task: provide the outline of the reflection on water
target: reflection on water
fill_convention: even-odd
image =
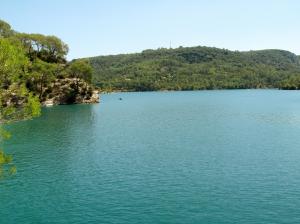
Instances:
[[[6,148],[13,153],[18,169],[17,175],[10,179],[0,182],[0,223],[191,223],[299,223],[300,191],[300,162],[300,93],[296,91],[255,90],[225,91],[123,93],[103,95],[100,105],[83,105],[61,106],[43,109],[43,117],[14,124],[9,127],[14,137],[6,143]]]

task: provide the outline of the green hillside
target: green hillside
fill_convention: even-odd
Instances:
[[[94,68],[93,82],[103,90],[108,91],[118,90],[127,91],[180,90],[221,89],[267,88],[300,89],[300,61],[298,56],[290,52],[282,50],[266,50],[242,52],[208,47],[203,47],[199,46],[186,48],[182,47],[175,49],[168,49],[146,50],[141,53],[105,56],[101,56],[89,58],[91,64]]]

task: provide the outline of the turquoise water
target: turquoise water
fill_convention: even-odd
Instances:
[[[97,105],[82,105],[60,106],[44,109],[43,116],[35,120],[17,123],[10,127],[14,137],[6,143],[6,148],[13,153],[18,172],[14,177],[0,182],[0,224],[55,223],[126,223],[130,224],[177,223],[187,224],[196,223],[222,224],[227,223],[300,223],[300,91],[254,90],[236,90],[229,91],[122,93],[102,96],[102,102]]]

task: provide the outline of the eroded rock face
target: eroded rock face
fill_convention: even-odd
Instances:
[[[42,101],[41,99],[43,105],[48,106],[63,104],[80,104],[85,103],[83,104],[99,103],[99,98],[98,91],[96,90],[90,85],[83,80],[76,78],[65,78],[63,79],[59,79],[55,80],[52,84],[45,88],[42,97]]]

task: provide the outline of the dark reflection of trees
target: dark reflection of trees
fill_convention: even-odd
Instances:
[[[88,158],[90,147],[96,134],[94,121],[95,109],[100,105],[69,105],[42,109],[42,116],[34,120],[18,122],[11,125],[6,128],[13,134],[12,138],[5,143],[8,153],[12,153],[18,170],[16,175],[12,178],[6,181],[0,183],[0,199],[12,203],[0,204],[0,214],[4,217],[8,217],[16,211],[23,211],[16,214],[10,219],[20,220],[26,220],[27,217],[31,217],[39,223],[46,212],[56,217],[56,218],[64,215],[63,211],[72,211],[74,205],[79,204],[79,202],[70,203],[78,192],[82,183],[81,179],[84,173],[88,173],[87,168],[89,164]]]
[[[68,169],[68,165],[72,162],[69,160],[74,160],[79,149],[86,145],[87,148],[89,144],[91,144],[93,132],[93,123],[94,115],[93,108],[97,105],[68,105],[43,109],[42,116],[34,120],[18,122],[12,125],[7,128],[13,135],[11,139],[5,143],[9,152],[13,154],[17,167],[26,170],[33,166],[43,172],[45,171],[50,172],[63,172]],[[47,171],[47,167],[54,170]]]

